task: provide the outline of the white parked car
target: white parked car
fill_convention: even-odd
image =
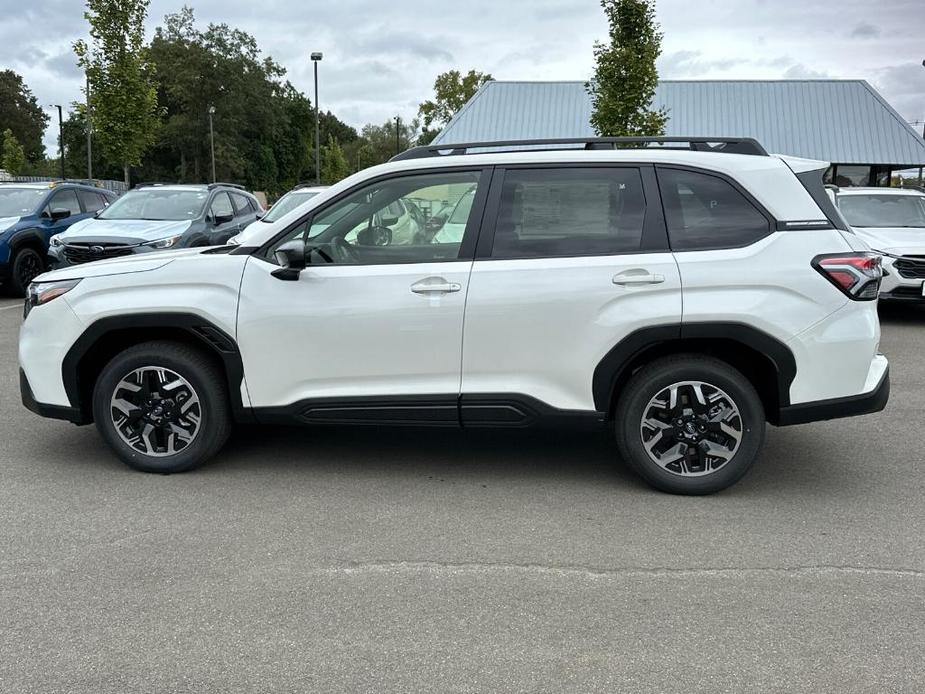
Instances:
[[[925,193],[915,189],[868,187],[830,189],[840,212],[855,233],[873,249],[884,253],[884,278],[881,285],[880,299],[925,302]]]
[[[599,138],[576,150],[573,142],[511,143],[479,146],[502,151],[475,153],[458,146],[448,155],[435,146],[413,149],[387,164],[358,173],[274,221],[243,246],[173,251],[94,263],[40,275],[30,287],[19,347],[22,401],[38,414],[95,426],[117,455],[135,469],[166,473],[194,469],[221,449],[235,422],[503,427],[582,425],[612,428],[620,456],[654,486],[670,492],[701,495],[727,487],[746,474],[762,447],[766,423],[781,426],[874,412],[884,408],[889,394],[888,360],[878,353],[880,260],[845,229],[821,182],[826,163],[767,155],[757,142],[661,139],[662,147]],[[474,192],[461,239],[386,244],[376,222],[395,217],[388,209],[412,200],[457,199]]]
[[[229,243],[233,245],[239,245],[245,242],[252,234],[259,236],[266,227],[262,225],[271,224],[289,212],[297,208],[328,189],[328,186],[314,186],[301,184],[285,194],[261,217],[246,227],[238,234],[230,239]]]

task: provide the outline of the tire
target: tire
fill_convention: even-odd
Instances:
[[[92,403],[95,424],[101,435],[121,460],[136,470],[157,473],[179,473],[198,467],[219,451],[231,432],[231,412],[224,376],[220,368],[200,349],[175,342],[159,341],[140,344],[123,351],[105,366],[95,384]]]
[[[46,265],[40,253],[33,248],[27,247],[14,251],[10,268],[10,274],[9,283],[6,288],[6,294],[20,298],[25,296],[28,285],[35,277],[45,271]]]
[[[673,494],[696,495],[710,494],[729,487],[741,479],[752,466],[763,444],[765,432],[765,414],[760,398],[751,383],[738,371],[723,361],[698,354],[669,356],[652,362],[632,376],[620,397],[615,411],[615,427],[618,449],[623,459],[654,488]],[[675,408],[671,409],[672,387],[676,387]]]

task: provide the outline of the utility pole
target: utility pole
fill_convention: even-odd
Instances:
[[[396,116],[396,155],[400,154],[400,116]]]
[[[210,132],[211,164],[212,182],[216,182],[215,152],[214,145],[214,140],[213,117],[216,110],[213,104],[208,109]]]
[[[93,180],[92,161],[92,131],[90,85],[89,73],[86,74],[86,113],[87,147],[87,172],[88,184],[92,184]]]
[[[63,140],[63,120],[62,105],[54,105],[57,109],[58,113],[59,127],[59,152],[61,176],[62,180],[66,179],[65,172],[64,143]]]
[[[310,57],[314,67],[315,114],[315,158],[316,180],[316,185],[320,185],[321,181],[320,158],[320,116],[319,103],[318,80],[318,64],[323,58],[323,53],[319,52],[313,52]]]

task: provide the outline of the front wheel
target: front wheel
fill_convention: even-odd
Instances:
[[[176,342],[149,342],[129,348],[114,358],[105,366],[96,383],[93,396],[93,413],[97,429],[121,460],[132,468],[146,472],[175,473],[193,469],[207,460],[219,450],[230,434],[231,420],[228,396],[222,371],[207,355],[195,348]]]
[[[14,252],[10,268],[10,279],[7,293],[15,297],[24,297],[28,287],[33,279],[45,271],[45,264],[41,255],[35,250],[31,248],[22,248]]]
[[[765,416],[761,401],[753,386],[740,372],[718,359],[693,354],[673,356],[657,360],[644,367],[630,379],[618,402],[615,423],[618,448],[623,458],[652,486],[670,493],[694,495],[711,493],[727,488],[743,477],[754,462],[763,443],[765,428]]]

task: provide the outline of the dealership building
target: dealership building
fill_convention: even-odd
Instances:
[[[925,141],[869,83],[860,80],[691,81],[661,80],[652,103],[668,112],[666,136],[752,137],[762,144],[767,151],[831,162],[826,181],[840,185],[889,185],[892,172],[925,166]],[[434,140],[434,144],[446,144],[524,139],[582,138],[595,136],[590,121],[592,107],[584,81],[540,82],[491,81],[482,87]]]

